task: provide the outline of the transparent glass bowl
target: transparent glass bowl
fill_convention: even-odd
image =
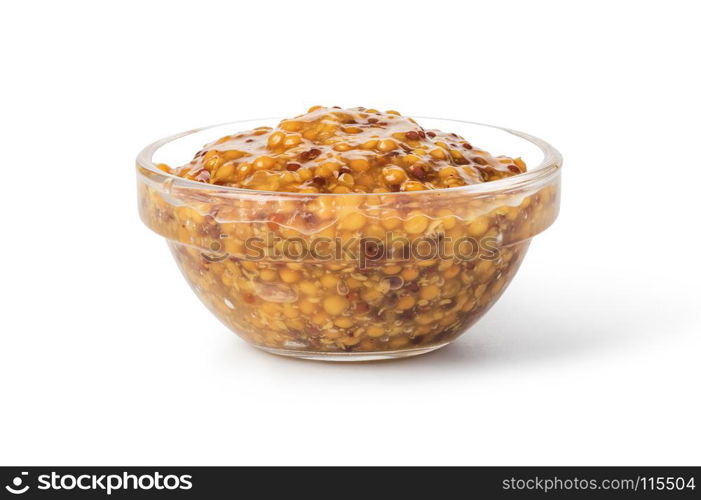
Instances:
[[[249,120],[196,129],[159,140],[143,149],[137,159],[139,210],[144,224],[165,238],[182,272],[201,301],[228,327],[254,346],[275,354],[318,360],[357,361],[413,356],[443,347],[466,331],[495,303],[519,268],[532,237],[547,228],[558,217],[562,156],[546,142],[521,132],[471,122],[425,118],[418,119],[423,127],[457,133],[491,154],[524,158],[528,172],[488,183],[441,190],[371,194],[307,194],[255,191],[200,183],[166,174],[155,166],[160,163],[176,166],[186,163],[201,146],[233,132],[277,123],[277,119]]]

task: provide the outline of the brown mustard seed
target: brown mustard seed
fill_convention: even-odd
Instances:
[[[303,163],[304,162],[312,160],[316,158],[321,154],[321,150],[320,150],[316,148],[313,148],[309,150],[301,153],[300,155],[300,159]]]
[[[427,176],[427,175],[422,166],[418,165],[413,165],[409,170],[413,176],[420,180],[426,180]]]
[[[355,311],[358,313],[364,313],[368,311],[369,307],[367,303],[363,302],[357,302],[355,306]]]
[[[301,215],[302,220],[308,225],[312,225],[317,223],[318,222],[318,218],[317,217],[314,213],[308,211],[304,211]]]

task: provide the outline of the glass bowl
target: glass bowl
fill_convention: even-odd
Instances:
[[[201,146],[231,133],[277,123],[276,119],[245,120],[196,129],[161,139],[142,150],[137,159],[139,211],[144,224],[163,237],[195,294],[225,325],[253,345],[271,353],[315,360],[358,361],[407,357],[432,351],[450,343],[477,321],[499,298],[520,266],[532,238],[552,224],[558,214],[562,157],[550,144],[527,134],[494,126],[456,120],[420,118],[421,126],[457,133],[491,154],[524,158],[528,172],[491,182],[440,190],[383,193],[309,194],[258,191],[200,183],[171,175],[156,167],[161,163],[177,166],[186,163]]]

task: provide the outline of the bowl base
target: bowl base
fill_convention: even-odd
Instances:
[[[434,351],[449,344],[446,343],[425,347],[405,349],[390,351],[358,352],[330,352],[310,351],[283,349],[273,348],[255,345],[255,347],[269,353],[281,356],[318,361],[343,362],[364,362],[406,358],[416,356]]]

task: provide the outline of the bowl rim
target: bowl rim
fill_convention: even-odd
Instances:
[[[169,190],[173,188],[190,189],[217,195],[256,196],[268,196],[297,198],[367,196],[390,196],[397,197],[436,195],[447,193],[452,195],[465,194],[489,195],[516,189],[526,189],[538,185],[547,183],[559,174],[563,161],[561,153],[549,143],[531,134],[508,128],[489,124],[458,119],[423,116],[412,116],[416,119],[438,120],[485,127],[501,131],[515,136],[534,144],[543,154],[543,159],[537,166],[523,173],[493,181],[456,187],[404,192],[362,193],[299,193],[295,192],[255,190],[237,187],[209,184],[187,179],[160,170],[153,161],[154,154],[165,145],[187,136],[218,127],[270,120],[281,120],[281,117],[256,118],[230,121],[196,128],[164,137],[145,146],[136,157],[138,175],[146,177],[157,184],[167,185]],[[147,175],[139,169],[147,170]]]

